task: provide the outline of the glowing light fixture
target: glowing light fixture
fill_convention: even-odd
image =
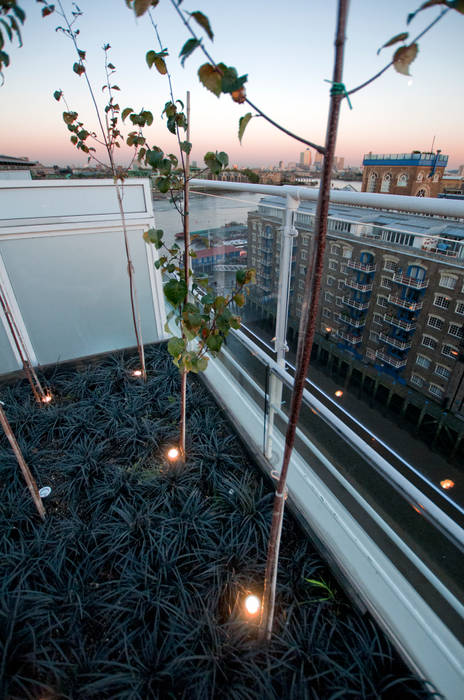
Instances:
[[[248,614],[253,615],[257,614],[260,609],[261,604],[259,598],[254,595],[248,595],[245,600],[245,607]]]
[[[167,455],[168,459],[172,461],[174,461],[179,458],[180,453],[179,449],[175,447],[168,449]]]
[[[330,327],[326,327],[325,330],[328,334],[329,333],[332,331],[332,328]]]
[[[343,396],[343,391],[339,389],[335,392],[335,396],[339,398]]]
[[[132,376],[138,377],[142,376],[142,370],[138,369],[137,369],[133,371],[132,372]]]
[[[44,403],[48,403],[51,402],[52,398],[52,397],[49,393],[42,398],[42,402]]]
[[[454,487],[455,484],[454,483],[451,479],[445,479],[440,482],[441,487],[446,490],[447,490]]]

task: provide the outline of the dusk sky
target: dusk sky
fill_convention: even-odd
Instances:
[[[336,0],[295,0],[288,2],[250,0],[183,2],[181,7],[191,11],[200,10],[209,17],[215,35],[213,44],[205,37],[205,45],[216,61],[237,67],[239,74],[248,73],[247,94],[252,102],[274,119],[305,138],[324,144],[330,86],[323,80],[332,76]],[[411,66],[412,79],[390,70],[374,83],[352,97],[353,110],[343,101],[336,154],[345,157],[345,164],[359,165],[365,152],[383,153],[430,149],[435,136],[435,146],[450,156],[449,168],[464,164],[462,64],[464,57],[464,16],[452,11],[419,42],[419,55]],[[26,156],[46,164],[86,164],[87,157],[73,148],[61,115],[64,108],[53,99],[54,90],[63,89],[71,109],[76,110],[89,129],[98,128],[84,80],[71,71],[75,58],[72,42],[54,29],[63,22],[57,14],[41,19],[41,6],[30,0],[21,0],[27,16],[23,31],[24,46],[6,45],[12,64],[5,71],[5,83],[0,89],[0,153],[13,156]],[[184,99],[187,88],[191,91],[192,158],[200,163],[206,150],[225,150],[235,165],[274,166],[280,161],[297,161],[303,147],[259,118],[250,121],[241,147],[237,135],[239,117],[251,110],[247,105],[237,105],[226,95],[219,99],[199,84],[196,71],[206,60],[199,49],[181,67],[177,55],[188,37],[169,0],[162,0],[153,13],[164,45],[169,49],[168,65],[172,75],[176,98]],[[87,71],[103,107],[105,103],[100,89],[104,79],[102,44],[112,44],[110,59],[118,68],[113,80],[122,88],[118,95],[120,107],[149,108],[155,116],[154,125],[144,133],[152,144],[175,153],[175,140],[159,117],[169,96],[167,79],[145,64],[146,51],[159,48],[149,18],[136,19],[123,0],[80,0],[80,48],[87,51]],[[349,90],[380,70],[391,58],[394,49],[386,48],[377,56],[376,49],[394,35],[406,30],[406,14],[421,4],[419,0],[351,0],[345,57],[344,82]],[[412,39],[441,11],[433,7],[417,16],[408,29]]]

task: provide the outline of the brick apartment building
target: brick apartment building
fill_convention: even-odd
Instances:
[[[433,402],[453,413],[464,415],[464,222],[435,217],[383,212],[372,209],[331,204],[322,287],[318,313],[319,338],[329,339],[349,364],[350,360],[373,367],[376,374],[405,394],[412,389],[420,393],[426,402]],[[257,283],[252,297],[264,314],[274,315],[280,260],[280,245],[284,200],[278,197],[268,197],[261,200],[258,211],[249,214],[248,265],[257,269]],[[301,314],[305,274],[312,252],[315,203],[305,202],[299,206],[295,223],[299,233],[294,242],[289,310],[289,339],[296,334]]]
[[[441,189],[441,182],[449,157],[438,152],[433,153],[414,151],[412,153],[392,154],[365,154],[363,160],[363,172],[362,191],[367,192],[432,197],[437,197]]]

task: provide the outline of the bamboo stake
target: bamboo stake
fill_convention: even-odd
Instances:
[[[13,450],[25,480],[40,517],[44,520],[45,518],[45,511],[36,482],[31,473],[24,459],[18,444],[16,440],[3,408],[1,400],[0,403],[0,422]]]
[[[189,291],[190,269],[190,242],[189,219],[189,170],[190,158],[188,152],[185,157],[184,168],[184,176],[183,197],[184,201],[183,210],[184,257],[184,273],[187,292],[185,301],[187,301]],[[186,422],[186,404],[187,372],[184,367],[181,376],[181,391],[180,422],[180,450],[182,460],[185,460],[185,444]],[[186,105],[187,117],[187,122],[186,139],[190,143],[190,92],[187,91]]]
[[[332,89],[331,94],[322,177],[317,205],[315,224],[317,244],[314,266],[314,271],[308,266],[305,283],[305,298],[299,332],[296,372],[287,429],[282,467],[275,495],[264,585],[259,634],[260,639],[270,640],[273,625],[278,562],[286,492],[286,482],[289,464],[294,442],[304,388],[313,342],[321,284],[326,237],[331,178],[335,149],[341,100],[344,95]],[[348,12],[349,0],[339,0],[335,46],[335,56],[332,85],[341,83],[342,78],[346,23]]]

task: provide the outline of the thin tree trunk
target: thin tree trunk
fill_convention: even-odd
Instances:
[[[129,278],[131,309],[135,335],[143,379],[147,379],[143,345],[141,333],[141,325],[140,312],[137,300],[136,290],[134,280],[134,269],[130,254],[129,244],[125,216],[119,183],[115,183],[117,197],[121,218],[123,230],[125,248],[127,260],[127,269]]]
[[[45,510],[38,489],[37,485],[24,459],[18,444],[13,433],[10,425],[7,419],[3,408],[0,401],[0,422],[13,450],[23,475],[39,514],[42,519],[45,519]]]
[[[32,389],[35,400],[39,403],[43,402],[46,395],[44,390],[31,363],[29,354],[24,341],[17,325],[10,307],[8,303],[7,297],[2,285],[0,285],[0,304],[3,310],[15,344],[23,366],[24,371]]]
[[[184,197],[183,216],[184,259],[184,275],[187,292],[184,302],[188,301],[190,277],[190,242],[189,219],[189,154],[187,153],[185,158],[184,171],[184,180],[183,193]],[[183,369],[181,377],[180,435],[180,448],[182,460],[185,460],[185,444],[186,422],[186,407],[187,399],[186,395],[187,381],[187,371]],[[186,133],[187,141],[190,142],[190,92],[187,92],[187,131]],[[184,341],[186,339],[183,333]]]
[[[327,129],[323,171],[316,212],[315,227],[317,239],[317,249],[315,257],[314,271],[308,266],[305,285],[305,305],[302,310],[297,357],[297,364],[286,436],[283,460],[280,476],[275,495],[262,602],[260,626],[260,638],[271,639],[274,615],[275,597],[279,552],[284,510],[284,505],[288,468],[293,447],[305,382],[313,343],[322,275],[326,236],[331,176],[335,151],[340,105],[343,95],[332,90]],[[341,83],[342,77],[345,34],[349,0],[339,0],[333,78],[333,84]]]

